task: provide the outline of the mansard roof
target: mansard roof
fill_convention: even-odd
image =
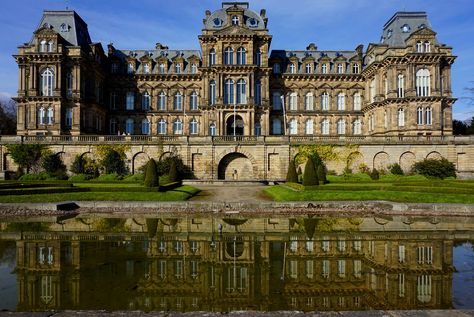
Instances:
[[[283,60],[288,60],[295,57],[301,62],[304,59],[308,57],[312,57],[316,60],[318,60],[325,57],[331,60],[335,60],[339,58],[344,58],[348,60],[358,56],[358,52],[354,50],[355,51],[330,51],[308,50],[303,51],[297,50],[272,50],[270,58],[278,57]]]
[[[407,46],[405,42],[410,35],[415,32],[421,29],[427,28],[431,29],[431,25],[428,19],[426,12],[397,12],[386,22],[383,28],[383,32],[381,38],[381,43],[393,47],[402,47]]]
[[[186,60],[190,58],[196,58],[201,59],[201,52],[198,50],[177,50],[161,49],[139,50],[123,50],[115,49],[111,56],[109,53],[109,57],[115,57],[120,59],[124,61],[131,57],[135,59],[139,60],[147,55],[150,59],[154,59],[164,57],[170,61],[171,61],[178,57],[181,57]]]
[[[45,10],[36,31],[43,28],[51,29],[58,33],[65,41],[67,45],[78,46],[83,46],[91,44],[91,39],[89,34],[87,25],[77,13],[71,10],[57,11],[53,11]],[[29,44],[33,44],[34,39],[32,39]]]

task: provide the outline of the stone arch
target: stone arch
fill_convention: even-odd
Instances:
[[[172,152],[168,151],[164,152],[163,152],[160,157],[159,160],[160,161],[161,161],[165,159],[174,155]]]
[[[405,173],[410,173],[412,169],[413,165],[416,161],[416,157],[414,153],[409,151],[405,151],[400,157],[399,162],[400,166],[404,172]]]
[[[433,152],[428,153],[426,157],[426,159],[437,159],[439,160],[443,158],[443,157],[440,153],[436,151],[431,151]]]
[[[375,154],[375,155],[373,159],[373,164],[372,168],[378,169],[379,170],[384,170],[388,168],[390,160],[390,157],[388,153],[386,152],[382,151]]]
[[[139,152],[132,156],[132,166],[131,170],[132,174],[134,174],[138,172],[141,167],[145,166],[150,158],[149,157],[145,152]]]
[[[225,180],[255,180],[258,174],[257,164],[254,158],[249,154],[245,152],[228,151],[220,155],[220,159],[217,160],[218,164],[217,168],[218,174],[218,179]]]
[[[357,173],[359,172],[359,168],[362,163],[364,162],[362,153],[358,151],[353,151],[355,152],[351,152],[347,157],[346,162],[346,167],[352,170],[352,172]]]
[[[17,171],[18,167],[18,166],[13,160],[10,154],[11,153],[4,153],[3,160],[3,164],[2,169],[5,171],[13,172]]]

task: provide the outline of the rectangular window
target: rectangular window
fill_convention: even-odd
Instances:
[[[322,268],[321,273],[323,278],[328,278],[330,273],[330,264],[329,260],[322,260]]]
[[[362,267],[362,261],[360,260],[354,260],[353,265],[354,275],[356,278],[360,278],[361,277]]]
[[[424,246],[422,247],[418,247],[417,250],[417,260],[418,264],[432,264],[433,262],[432,246]]]
[[[115,110],[116,109],[117,101],[117,94],[115,92],[111,92],[110,95],[109,106],[111,110]]]
[[[291,260],[290,263],[290,278],[295,279],[297,278],[298,274],[298,262],[295,260]]]
[[[135,99],[134,92],[127,92],[126,99],[126,110],[134,110],[134,105]]]
[[[399,273],[398,276],[398,296],[401,297],[405,297],[405,274],[403,273]]]
[[[289,248],[291,252],[296,252],[298,247],[298,242],[297,237],[291,237],[289,244]]]
[[[183,276],[183,261],[179,260],[176,260],[175,263],[175,276],[177,279],[181,279]]]
[[[306,263],[306,277],[310,279],[313,278],[314,268],[314,261],[312,260],[307,260]]]
[[[338,276],[341,277],[345,277],[345,273],[346,261],[344,260],[337,260],[338,272]]]
[[[399,245],[398,248],[398,259],[399,263],[405,263],[405,246],[403,245]]]
[[[330,249],[330,241],[328,239],[330,238],[324,237],[324,239],[321,243],[321,247],[323,252],[328,252]]]
[[[159,275],[161,279],[167,278],[166,277],[166,260],[160,260],[159,263]]]
[[[346,243],[344,239],[339,239],[337,242],[337,247],[338,251],[343,252],[345,251],[346,247]]]

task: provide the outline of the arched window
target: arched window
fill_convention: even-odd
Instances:
[[[246,81],[243,79],[239,79],[237,82],[237,104],[245,104],[247,103],[246,94]]]
[[[72,97],[73,91],[73,76],[71,72],[68,72],[66,75],[66,95],[68,98]]]
[[[276,118],[275,117],[272,121],[272,131],[274,135],[281,135],[282,133],[282,121],[280,119]]]
[[[290,119],[288,125],[289,123],[289,134],[292,135],[296,135],[298,132],[297,126],[297,122],[296,119]]]
[[[404,127],[405,125],[405,114],[404,109],[400,108],[398,110],[398,126],[400,127]]]
[[[428,69],[421,69],[417,71],[416,76],[416,86],[417,96],[426,97],[426,96],[430,96],[430,73]]]
[[[424,44],[424,46],[425,52],[429,53],[431,50],[430,46],[430,42],[428,41],[427,40]]]
[[[37,111],[37,123],[41,125],[45,124],[46,120],[46,113],[44,107],[40,107]]]
[[[431,125],[432,123],[432,109],[431,107],[427,107],[425,110],[425,124],[427,125]]]
[[[164,119],[160,119],[157,124],[157,133],[163,135],[167,133],[167,125],[165,120]]]
[[[212,48],[209,53],[209,66],[211,66],[216,64],[216,53],[214,48]]]
[[[404,75],[400,74],[397,77],[397,97],[400,98],[404,98]]]
[[[194,111],[197,110],[198,110],[198,96],[196,92],[194,91],[193,91],[190,96],[190,110]]]
[[[321,96],[321,110],[329,110],[329,94],[327,92],[323,92]]]
[[[134,122],[132,118],[128,118],[126,121],[126,125],[125,130],[126,134],[130,135],[133,134],[134,134]]]
[[[337,110],[341,111],[345,110],[345,97],[344,93],[339,93],[337,96]]]
[[[209,103],[210,105],[214,105],[216,100],[216,82],[213,80],[211,80],[209,84]]]
[[[211,123],[209,126],[209,135],[211,136],[215,136],[216,134],[216,127],[215,123]]]
[[[360,111],[361,109],[361,94],[359,93],[355,93],[353,96],[353,110],[356,111]]]
[[[254,60],[254,64],[258,66],[262,65],[261,64],[261,53],[260,49],[258,49],[255,51]]]
[[[417,110],[417,123],[418,125],[422,125],[423,123],[423,109],[422,107],[418,107]]]
[[[313,133],[313,121],[312,119],[308,119],[307,121],[306,119],[305,126],[305,134],[308,135],[312,135]]]
[[[344,119],[339,119],[336,124],[337,134],[340,135],[344,135],[345,133],[345,123]]]
[[[198,134],[198,124],[197,120],[193,118],[189,123],[189,132],[191,135],[195,135]]]
[[[150,133],[150,124],[149,120],[145,118],[145,119],[142,120],[141,126],[142,134],[145,135],[149,135]]]
[[[180,119],[176,119],[173,123],[173,134],[178,135],[183,134],[183,127],[182,123]]]
[[[295,74],[296,72],[296,68],[295,64],[291,63],[289,66],[289,71],[291,74]]]
[[[307,74],[311,74],[312,72],[312,65],[310,64],[306,64],[305,66],[305,70]]]
[[[158,110],[162,111],[166,110],[166,94],[162,91],[161,91],[158,96]]]
[[[53,52],[54,47],[54,43],[53,41],[49,41],[48,44],[48,52]]]
[[[416,52],[421,53],[423,52],[423,43],[420,41],[419,40],[416,44]]]
[[[126,110],[133,110],[134,108],[134,92],[127,92],[126,99]]]
[[[304,106],[305,110],[310,111],[314,110],[313,109],[313,94],[312,92],[308,92],[305,96],[304,102]]]
[[[257,122],[255,125],[255,134],[256,136],[260,136],[261,134],[261,124]]]
[[[117,123],[116,119],[112,118],[111,120],[110,118],[109,125],[109,133],[112,135],[114,135],[118,133],[117,127]]]
[[[322,64],[321,67],[321,73],[323,74],[327,74],[327,64]]]
[[[362,134],[361,127],[361,123],[360,119],[356,119],[355,121],[354,119],[353,126],[353,133],[354,135],[358,135]]]
[[[165,74],[166,72],[166,65],[163,63],[162,62],[159,66],[159,70],[160,74]]]
[[[337,73],[340,74],[344,73],[344,68],[343,64],[338,64],[337,67]]]
[[[182,104],[183,106],[182,99],[183,99],[181,94],[182,93],[178,92],[174,95],[174,110],[179,111],[183,110],[182,109]]]
[[[47,41],[45,40],[41,40],[40,42],[39,51],[42,52],[47,52]]]
[[[145,92],[142,96],[142,110],[149,110],[150,108],[150,96],[148,92]]]
[[[245,48],[241,47],[237,49],[237,64],[241,65],[245,65],[246,63],[246,52]]]
[[[329,135],[329,120],[327,119],[323,119],[321,122],[321,134],[324,135]]]
[[[234,52],[232,48],[230,47],[226,47],[224,51],[224,64],[229,65],[233,64],[233,54]]]
[[[54,74],[51,68],[46,68],[41,72],[40,77],[40,84],[41,92],[42,96],[51,96],[53,95],[54,83]]]
[[[72,127],[73,119],[73,109],[71,108],[66,108],[65,115],[65,126],[68,127]]]
[[[280,65],[279,63],[275,63],[273,66],[273,73],[276,74],[280,74],[281,70],[280,69]]]
[[[282,105],[281,94],[280,92],[273,92],[272,97],[273,109],[276,110],[280,110],[282,109]]]
[[[224,90],[224,103],[227,104],[234,104],[234,82],[232,79],[228,79],[225,81]]]
[[[297,93],[295,92],[291,92],[289,96],[289,110],[292,111],[296,111],[297,109]]]
[[[256,80],[255,83],[255,90],[254,94],[255,104],[258,106],[262,105],[261,104],[261,82],[260,80]]]

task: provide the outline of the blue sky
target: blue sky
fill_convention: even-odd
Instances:
[[[370,42],[378,43],[383,25],[396,11],[426,11],[439,41],[453,47],[454,53],[458,57],[452,69],[452,84],[454,96],[458,99],[454,107],[454,118],[459,119],[466,119],[474,116],[474,102],[470,102],[469,97],[474,97],[465,90],[466,87],[474,87],[474,0],[295,0],[289,1],[277,0],[249,0],[252,9],[258,12],[265,7],[269,21],[268,27],[273,37],[271,49],[303,49],[312,41],[322,50],[334,50],[353,49],[359,44],[364,44],[365,49]],[[11,96],[16,94],[18,73],[16,64],[11,55],[15,53],[19,44],[29,41],[39,22],[44,9],[52,10],[69,8],[75,10],[87,22],[92,40],[101,43],[105,48],[108,42],[113,42],[115,47],[123,49],[149,49],[159,42],[173,49],[199,49],[198,37],[202,28],[202,20],[207,9],[212,11],[221,8],[221,1],[201,0],[174,0],[170,1],[156,0],[125,1],[121,0],[110,1],[99,0],[8,0],[1,3],[2,12],[0,18],[0,96]]]

